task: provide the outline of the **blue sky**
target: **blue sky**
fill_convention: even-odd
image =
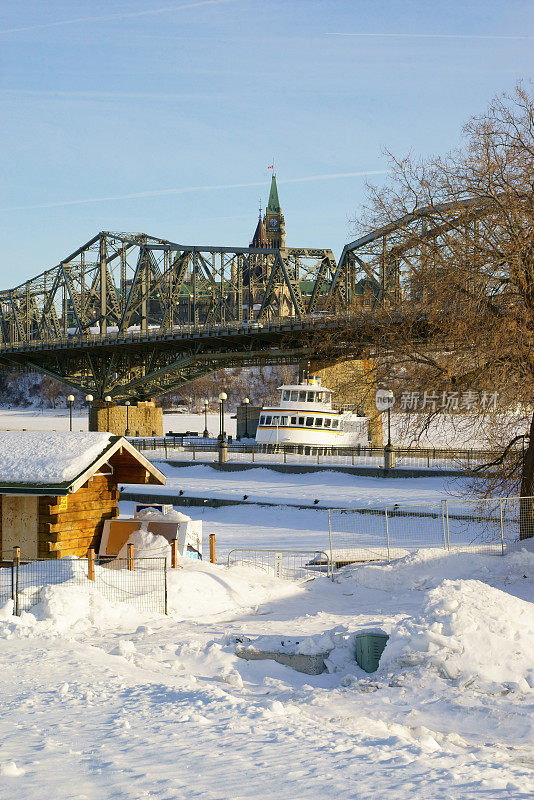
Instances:
[[[269,178],[266,167],[275,160],[289,246],[331,247],[337,255],[351,236],[351,223],[365,197],[365,181],[382,182],[386,165],[384,147],[398,154],[442,152],[458,144],[462,125],[471,114],[483,112],[494,93],[512,89],[518,77],[530,78],[534,65],[534,4],[529,0],[472,2],[417,0],[219,0],[175,3],[171,0],[64,2],[29,0],[16,4],[0,3],[0,95],[2,106],[0,138],[2,168],[0,288],[16,284],[59,261],[100,230],[142,231],[186,244],[247,245],[255,227],[259,197],[267,201]]]

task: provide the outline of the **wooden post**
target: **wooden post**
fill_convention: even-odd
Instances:
[[[209,534],[209,545],[210,563],[216,563],[216,549],[215,534]]]
[[[134,570],[134,545],[131,543],[127,543],[127,568],[130,572]]]
[[[88,548],[88,572],[87,574],[88,580],[95,581],[95,552],[93,548]]]
[[[175,569],[177,568],[178,552],[178,541],[179,540],[175,539],[171,541],[171,568]]]

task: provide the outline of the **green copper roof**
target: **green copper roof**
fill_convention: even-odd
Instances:
[[[273,173],[271,184],[269,199],[267,209],[268,212],[273,213],[280,213],[280,208],[277,187],[275,175]]]

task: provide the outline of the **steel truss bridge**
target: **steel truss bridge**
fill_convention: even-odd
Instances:
[[[0,368],[4,371],[31,370],[45,373],[100,399],[109,394],[114,400],[149,399],[217,369],[258,364],[296,363],[317,354],[317,340],[327,338],[330,358],[357,357],[370,348],[384,308],[401,307],[409,287],[414,262],[440,246],[440,240],[460,225],[476,225],[485,213],[475,201],[418,210],[345,246],[338,263],[331,250],[298,248],[269,249],[187,246],[142,234],[101,232],[54,267],[12,289],[0,291]]]

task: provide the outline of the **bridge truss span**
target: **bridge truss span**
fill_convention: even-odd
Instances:
[[[0,364],[5,369],[26,368],[43,372],[98,396],[147,398],[222,366],[262,361],[298,360],[294,341],[287,352],[279,350],[282,334],[278,324],[298,323],[302,332],[312,320],[345,311],[346,285],[330,249],[306,248],[261,249],[211,246],[187,246],[139,233],[101,232],[54,267],[15,288],[0,292]],[[278,341],[274,351],[265,336],[267,329]]]

